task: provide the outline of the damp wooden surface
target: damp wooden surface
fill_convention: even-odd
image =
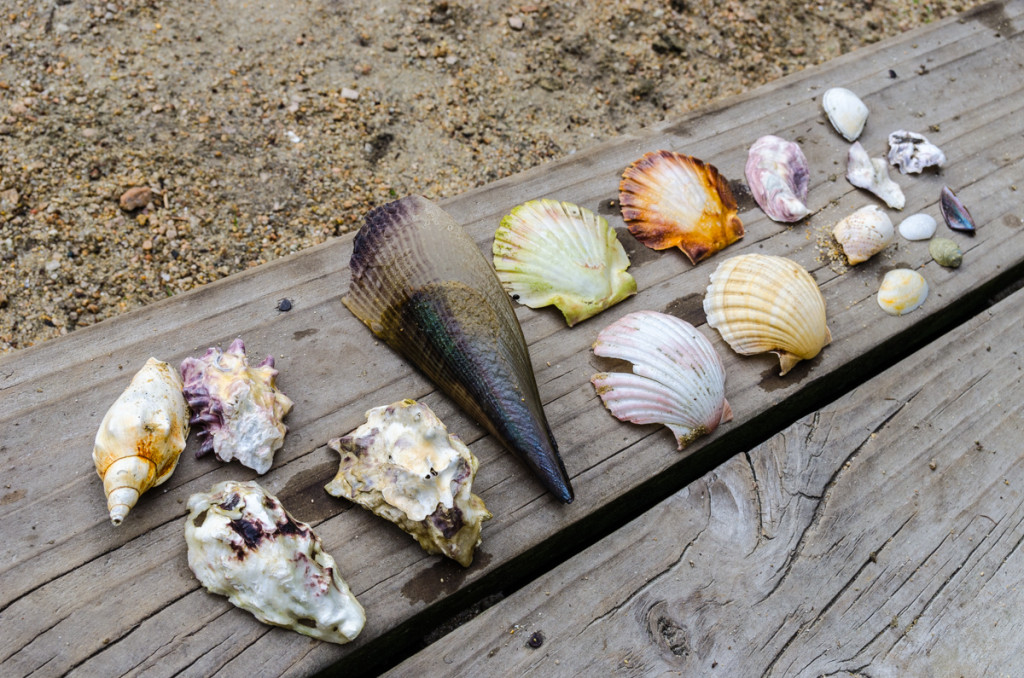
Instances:
[[[339,302],[348,285],[349,236],[0,359],[0,464],[3,471],[0,536],[0,675],[261,674],[306,675],[325,668],[377,666],[427,634],[439,621],[482,599],[499,595],[519,571],[545,573],[618,525],[660,508],[659,500],[685,489],[686,472],[699,458],[729,474],[743,453],[856,386],[874,372],[939,340],[1024,272],[1024,162],[1024,1],[997,3],[854,53],[706,109],[450,199],[442,204],[487,252],[499,218],[519,203],[542,196],[569,200],[603,213],[619,231],[633,262],[639,295],[570,330],[554,309],[517,309],[530,349],[542,397],[578,497],[570,507],[558,504],[510,457],[401,358],[382,345]],[[275,354],[281,389],[295,401],[284,447],[260,482],[299,519],[312,523],[368,614],[367,627],[348,647],[324,644],[261,624],[200,587],[187,567],[183,525],[187,497],[222,480],[256,477],[242,466],[195,459],[193,438],[171,480],[145,495],[120,528],[111,528],[89,454],[99,419],[150,355],[175,363],[241,336],[252,358]],[[358,427],[366,409],[408,397],[421,399],[470,444],[482,463],[475,487],[496,517],[486,524],[475,563],[468,570],[424,554],[413,540],[390,525],[323,492],[338,459],[325,442]],[[647,151],[663,148],[689,153],[714,164],[730,179],[741,183],[748,145],[767,132],[800,141],[811,165],[810,219],[791,227],[770,222],[749,200],[742,206],[745,239],[694,267],[680,253],[647,251],[627,234],[614,204],[621,170]],[[829,128],[820,111],[820,93],[837,84],[855,90],[873,111],[861,141],[873,156],[884,154],[886,134],[901,127],[923,132],[946,152],[950,164],[939,174],[894,177],[907,195],[906,214],[924,210],[937,218],[939,189],[948,183],[964,201],[981,226],[975,238],[952,234],[966,254],[962,268],[948,271],[930,262],[925,243],[904,243],[844,274],[828,261],[818,240],[840,218],[874,199],[843,180],[847,144]],[[605,412],[588,381],[604,365],[588,350],[599,330],[626,313],[642,309],[664,310],[699,326],[725,361],[734,420],[679,454],[667,430],[619,423]],[[809,269],[826,296],[832,342],[819,357],[781,379],[773,356],[737,357],[705,323],[700,304],[710,274],[725,257],[748,252],[786,255]],[[923,308],[901,319],[883,315],[873,299],[883,273],[903,266],[921,269],[933,291]],[[754,579],[771,577],[767,556]],[[864,566],[853,551],[843,568]],[[835,436],[856,436],[837,420]],[[281,298],[291,299],[291,312],[276,310]],[[974,481],[948,473],[946,483]]]

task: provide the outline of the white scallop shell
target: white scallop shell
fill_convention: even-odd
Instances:
[[[822,98],[822,105],[833,127],[848,141],[854,142],[860,135],[863,130],[869,113],[869,109],[858,96],[848,89],[840,87],[835,87],[826,91]]]
[[[784,257],[755,254],[734,256],[720,264],[713,274],[703,304],[709,325],[718,330],[724,340],[738,353],[747,356],[771,351],[779,355],[782,377],[800,360],[813,359],[832,338],[826,323],[824,299],[815,281],[802,266]]]
[[[606,328],[600,333],[593,347],[594,355],[630,361],[633,365],[633,373],[597,373],[590,379],[603,403],[616,418],[639,424],[662,423],[672,430],[680,450],[698,437],[714,431],[717,426],[732,419],[732,411],[725,397],[725,371],[711,343],[690,324],[673,316],[653,311],[639,311],[627,315]]]
[[[189,567],[208,591],[228,597],[231,603],[251,613],[262,622],[290,629],[326,642],[347,643],[359,634],[365,623],[364,610],[340,576],[335,560],[322,549],[321,541],[307,524],[293,519],[276,499],[255,482],[226,481],[213,486],[209,492],[191,495],[187,505],[189,512],[184,525]]]
[[[877,302],[882,309],[891,315],[899,316],[907,314],[921,306],[926,299],[929,291],[928,283],[921,274],[909,269],[896,269],[886,273],[877,295]]]
[[[899,224],[898,231],[903,238],[913,241],[926,240],[934,236],[937,228],[937,220],[927,214],[921,213],[917,213],[906,218]]]
[[[492,246],[494,266],[504,289],[515,299],[533,309],[553,304],[561,310],[569,327],[636,293],[636,282],[626,270],[630,265],[625,250],[604,218],[572,203],[543,199],[530,201],[515,208],[502,219]]]
[[[886,160],[882,158],[870,158],[867,152],[858,141],[850,146],[848,157],[847,179],[853,185],[870,191],[886,202],[889,207],[899,210],[905,206],[905,197],[900,187],[889,177]]]
[[[850,264],[855,265],[864,261],[886,248],[894,239],[894,227],[888,215],[875,205],[869,205],[859,209],[836,224],[833,230],[833,235],[840,244]]]

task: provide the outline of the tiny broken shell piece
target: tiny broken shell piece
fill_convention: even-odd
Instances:
[[[883,200],[889,207],[899,210],[905,206],[905,197],[900,187],[889,176],[885,159],[881,158],[870,158],[867,152],[858,141],[851,145],[848,156],[847,179],[853,185],[870,191]]]
[[[758,139],[749,150],[745,173],[751,192],[759,206],[774,221],[788,223],[798,221],[811,213],[805,203],[809,185],[809,168],[806,158],[798,144],[773,135],[767,135]]]
[[[235,460],[263,475],[272,465],[274,452],[282,446],[287,427],[281,421],[293,405],[292,401],[277,389],[273,356],[268,356],[258,367],[249,367],[242,339],[236,338],[225,353],[216,347],[210,347],[202,358],[186,358],[181,365],[184,393],[193,411],[192,424],[199,427],[198,436],[201,444],[197,457],[212,451],[223,462]]]
[[[719,424],[732,420],[732,411],[725,397],[725,370],[711,343],[689,323],[669,315],[653,311],[638,311],[627,315],[600,332],[593,346],[594,355],[633,362],[633,372],[597,373],[590,379],[605,406],[616,418],[638,424],[660,423],[668,427],[674,435],[680,450],[699,437],[713,432]]]
[[[930,215],[923,213],[917,213],[904,218],[899,225],[898,230],[901,236],[908,240],[914,241],[930,239],[935,233],[937,226],[936,220]]]
[[[948,186],[944,186],[941,192],[940,201],[940,210],[949,228],[965,233],[970,236],[974,236],[976,232],[975,222],[965,206]]]
[[[832,234],[842,247],[850,265],[861,263],[885,249],[894,240],[894,228],[887,214],[875,205],[869,205],[859,209],[836,224]]]
[[[907,314],[921,306],[927,298],[929,289],[926,280],[919,272],[908,269],[896,269],[886,273],[877,294],[877,301],[879,305],[885,312],[895,316],[899,316]]]
[[[678,246],[694,264],[743,237],[744,233],[742,222],[737,216],[738,206],[727,181],[715,167],[696,158],[669,151],[662,150],[647,153],[624,171],[619,192],[621,212],[630,232],[650,249],[661,250]]]
[[[478,460],[458,437],[451,434],[428,406],[407,399],[389,405],[371,409],[365,414],[368,421],[346,436],[329,441],[328,446],[341,454],[339,469],[335,477],[325,488],[331,495],[345,498],[394,523],[415,538],[428,553],[440,553],[467,567],[472,563],[475,548],[480,544],[481,523],[492,518],[481,498],[472,493],[472,484],[478,468]]]
[[[933,238],[929,243],[929,252],[933,259],[942,266],[950,268],[957,268],[962,264],[963,255],[957,243],[950,239],[938,237],[940,238]]]
[[[946,156],[938,147],[928,141],[923,135],[903,130],[899,130],[890,134],[888,138],[889,148],[888,159],[890,163],[899,168],[902,174],[913,173],[919,173],[927,167],[943,167],[946,162]]]
[[[870,111],[860,98],[850,90],[840,87],[835,87],[826,91],[822,98],[822,105],[832,125],[846,140],[851,142],[856,141],[862,132]]]
[[[209,492],[193,494],[189,500],[185,528],[189,567],[205,588],[212,593],[227,596],[231,603],[251,613],[261,622],[289,629],[320,640],[342,644],[354,640],[365,624],[364,610],[340,576],[334,559],[324,551],[320,540],[307,523],[294,520],[277,499],[254,481],[245,482],[225,481],[213,486]]]
[[[143,492],[166,481],[172,473],[185,446],[189,430],[187,405],[181,392],[182,384],[177,371],[167,363],[151,357],[133,378],[130,384],[106,412],[95,438],[93,457],[97,472],[102,479],[112,525],[120,525]]]
[[[501,220],[492,245],[494,267],[504,289],[522,304],[535,308],[554,304],[562,313],[570,327],[636,293],[636,282],[626,270],[630,264],[624,248],[605,218],[572,203],[543,199],[530,201],[515,208]]]

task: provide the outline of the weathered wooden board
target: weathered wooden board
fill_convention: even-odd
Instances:
[[[804,418],[747,453],[742,453],[621,529],[396,667],[390,675],[509,675],[1024,676],[1020,640],[1024,627],[1024,398],[1024,292],[1017,293],[833,403]]]
[[[812,166],[811,207],[820,211],[805,225],[784,228],[750,207],[741,214],[749,230],[743,241],[694,268],[677,253],[650,253],[624,233],[641,293],[597,318],[568,331],[556,311],[519,309],[546,408],[577,491],[577,502],[566,508],[546,497],[520,467],[397,355],[375,341],[338,301],[348,284],[349,237],[0,359],[0,466],[4,473],[0,553],[0,661],[3,672],[162,673],[235,674],[253,670],[303,674],[353,654],[381,652],[372,642],[398,627],[415,634],[416,614],[487,590],[526,554],[539,563],[564,548],[566,534],[600,528],[610,508],[651,505],[641,490],[683,461],[665,430],[620,424],[604,412],[587,380],[602,365],[588,351],[599,329],[633,309],[661,309],[702,325],[700,302],[708,275],[723,257],[750,251],[786,254],[811,269],[826,294],[834,342],[814,361],[779,380],[773,357],[739,358],[705,327],[726,362],[736,420],[686,452],[716,448],[724,459],[736,441],[767,437],[823,396],[840,392],[856,372],[934,336],[974,298],[1005,283],[1024,268],[1024,231],[1016,186],[1024,184],[1024,135],[1023,2],[999,3],[785,79],[719,106],[451,199],[444,205],[486,251],[499,218],[521,201],[544,196],[568,199],[601,211],[621,229],[613,200],[622,168],[648,150],[672,147],[712,161],[730,178],[740,179],[749,143],[766,132],[801,139]],[[370,616],[360,640],[347,647],[328,646],[268,628],[199,589],[186,564],[182,525],[186,498],[220,480],[253,478],[243,467],[191,458],[191,444],[172,479],[144,497],[120,529],[109,527],[102,492],[88,456],[92,438],[104,411],[150,354],[175,362],[242,335],[252,356],[276,352],[282,389],[297,402],[287,421],[291,430],[272,470],[260,480],[300,519],[312,522]],[[337,463],[325,442],[358,426],[366,409],[405,397],[423,398],[471,445],[483,464],[475,486],[497,517],[485,526],[483,547],[469,571],[424,555],[406,535],[322,492]],[[813,232],[873,199],[842,180],[847,145],[824,124],[816,98],[832,85],[848,85],[862,94],[873,112],[863,140],[874,155],[883,153],[886,133],[901,126],[919,129],[944,148],[951,162],[941,176],[901,177],[910,209],[934,213],[940,185],[956,188],[982,226],[976,238],[957,237],[967,253],[963,268],[949,272],[929,263],[925,244],[909,244],[841,276],[821,260]],[[934,291],[924,308],[903,319],[884,317],[872,301],[879,277],[896,263],[923,267]],[[274,310],[282,296],[295,304],[288,314]]]

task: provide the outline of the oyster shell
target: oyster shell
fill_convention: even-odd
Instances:
[[[850,264],[855,265],[868,259],[875,254],[885,249],[894,239],[894,227],[888,216],[878,206],[870,205],[859,209],[839,222],[833,229],[833,235],[840,244]]]
[[[946,156],[938,147],[928,141],[923,135],[903,130],[899,130],[890,134],[888,138],[889,149],[888,158],[889,162],[900,169],[901,174],[914,173],[919,173],[927,167],[943,167],[946,163]]]
[[[944,186],[941,192],[940,201],[940,210],[945,221],[950,229],[965,233],[970,236],[975,236],[976,226],[974,221],[967,209],[964,205],[948,186]]]
[[[738,208],[728,183],[715,167],[693,157],[663,150],[647,153],[624,171],[619,193],[622,215],[631,233],[648,247],[659,250],[678,246],[694,264],[741,238],[745,231],[737,214]]]
[[[340,576],[334,559],[323,550],[321,542],[308,524],[293,519],[276,499],[255,482],[224,481],[213,486],[209,492],[193,494],[188,501],[185,528],[189,567],[205,588],[212,593],[227,596],[231,603],[251,613],[262,622],[286,628],[323,641],[342,644],[354,640],[365,624],[364,610]]]
[[[722,363],[710,342],[689,323],[669,315],[653,311],[638,311],[627,315],[601,331],[593,347],[594,355],[631,361],[633,373],[597,373],[590,380],[605,406],[616,418],[638,424],[662,423],[672,431],[680,450],[700,436],[711,433],[719,424],[732,420],[732,411],[725,397],[725,372]]]
[[[799,361],[813,358],[833,339],[826,323],[824,299],[815,281],[802,266],[784,257],[755,254],[746,254],[733,257],[721,263],[712,275],[703,304],[709,326],[718,330],[722,337],[738,354],[752,355],[770,351],[779,355],[782,376],[789,372]]]
[[[626,271],[630,263],[624,249],[606,219],[572,203],[543,199],[530,201],[513,209],[501,222],[492,245],[494,267],[504,289],[515,299],[533,309],[553,304],[562,312],[569,327],[636,293],[636,281]]]
[[[926,281],[920,273],[909,269],[896,269],[886,273],[877,294],[877,301],[880,307],[888,314],[898,316],[907,314],[921,306],[927,297],[929,289]]]
[[[929,252],[932,258],[942,266],[952,268],[957,268],[961,265],[963,257],[962,252],[957,243],[952,240],[945,238],[933,238],[929,243]]]
[[[188,435],[188,407],[181,392],[182,382],[176,370],[166,363],[151,357],[134,377],[127,388],[106,412],[95,438],[93,460],[104,487],[111,521],[115,526],[120,525],[143,492],[166,481],[174,471]]]
[[[898,210],[903,208],[905,204],[905,197],[899,186],[889,177],[886,161],[882,158],[870,158],[859,142],[855,142],[850,148],[848,156],[847,179],[853,185],[870,191],[879,197],[890,207]]]
[[[544,414],[526,344],[509,298],[475,243],[447,213],[421,196],[409,196],[372,210],[356,237],[351,262],[351,285],[342,302],[376,335],[413,362],[508,449],[522,458],[550,491],[563,502],[571,502],[573,496],[568,477]]]
[[[937,226],[936,220],[928,214],[921,213],[917,213],[902,220],[898,228],[900,235],[908,240],[914,241],[930,239],[935,233]]]
[[[851,142],[856,141],[862,132],[870,111],[860,98],[850,90],[840,87],[835,87],[826,91],[822,98],[822,105],[832,125],[846,140]]]
[[[472,484],[478,468],[478,460],[459,438],[451,434],[428,406],[409,399],[371,409],[366,414],[367,421],[350,434],[330,441],[328,446],[341,454],[339,469],[335,477],[325,488],[332,496],[345,498],[394,523],[415,538],[428,553],[440,553],[467,567],[471,564],[475,548],[479,545],[482,522],[492,517],[481,498],[472,493]]]
[[[752,195],[765,213],[774,221],[787,223],[798,221],[811,213],[805,203],[809,185],[809,167],[806,159],[798,144],[773,135],[767,135],[758,139],[749,150],[745,173]]]
[[[197,436],[201,444],[196,457],[213,451],[220,461],[228,462],[234,459],[262,474],[270,469],[275,451],[282,447],[287,428],[281,421],[293,406],[292,401],[277,389],[273,355],[269,356],[255,368],[249,367],[242,339],[236,338],[225,353],[216,347],[210,347],[202,358],[186,358],[181,365],[185,395],[194,413],[191,423],[199,428]]]

